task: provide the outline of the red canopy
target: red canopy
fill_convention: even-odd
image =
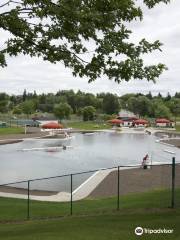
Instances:
[[[158,118],[160,119],[156,119],[156,123],[170,123],[171,121],[167,119],[163,118]]]
[[[144,119],[138,119],[134,121],[134,124],[148,124],[148,121]]]
[[[107,121],[112,124],[122,124],[124,122],[122,120],[118,119],[114,119]]]
[[[55,122],[50,122],[48,123],[47,123],[43,125],[42,124],[42,128],[47,129],[59,129],[63,128],[63,125],[60,124]]]

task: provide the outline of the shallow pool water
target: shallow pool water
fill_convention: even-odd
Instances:
[[[180,149],[164,145],[156,142],[157,137],[144,134],[132,134],[111,132],[107,133],[99,132],[91,135],[81,134],[74,134],[72,139],[64,142],[61,140],[51,140],[27,139],[20,143],[0,146],[0,184],[17,181],[67,174],[121,165],[141,164],[143,158],[147,153],[151,156],[153,163],[162,162],[171,162],[172,156],[174,155],[166,153],[164,150],[175,152],[177,162],[180,158]],[[61,190],[64,185],[62,180],[58,179],[54,180],[47,180],[43,183],[37,180],[34,184],[34,188],[40,188],[52,190]],[[50,151],[31,149],[36,148],[44,148],[56,146],[62,146],[60,145],[72,146],[64,150],[59,148],[57,151]],[[85,174],[80,177],[74,177],[74,189],[90,175]],[[67,177],[65,178],[69,185],[70,179]],[[63,188],[64,192],[67,189]],[[27,151],[21,151],[25,149]]]

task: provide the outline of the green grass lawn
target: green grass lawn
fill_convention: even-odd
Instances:
[[[71,127],[76,129],[85,130],[99,130],[108,129],[112,128],[112,126],[108,124],[104,123],[99,123],[93,122],[87,121],[89,122],[71,122],[67,123],[67,127]]]
[[[131,211],[135,209],[151,209],[153,208],[164,209],[169,207],[171,203],[171,193],[170,189],[168,190],[158,190],[151,192],[142,193],[136,194],[129,194],[125,196],[120,196],[120,207],[121,211]],[[89,199],[73,202],[73,215],[79,215],[100,213],[116,211],[117,207],[117,197],[110,197],[112,198],[98,199]],[[70,202],[66,203],[58,203],[48,202],[34,201],[30,200],[30,219],[39,218],[54,217],[65,216],[70,215]],[[5,220],[23,220],[27,218],[27,200],[6,198],[0,197],[0,221]],[[179,189],[176,193],[176,199],[180,199],[180,193]],[[180,200],[179,201],[178,207],[180,205]]]
[[[180,132],[180,125],[176,125],[176,131]]]
[[[180,223],[180,216],[179,212],[173,211],[168,211],[160,212],[148,212],[132,214],[121,214],[121,212],[115,213],[104,214],[95,216],[73,217],[64,218],[56,220],[36,221],[31,221],[22,223],[14,224],[0,224],[0,239],[5,240],[117,240],[131,240],[138,239],[161,240],[168,239],[175,240],[179,240],[180,234],[179,221]],[[145,235],[138,238],[134,233],[134,229],[138,226],[154,229],[162,228],[173,229],[175,233],[163,236],[163,234]]]
[[[102,199],[92,200],[92,199],[75,202],[73,204],[73,216],[67,216],[60,218],[41,220],[36,220],[33,218],[44,217],[55,217],[69,214],[70,207],[70,203],[54,203],[31,201],[30,208],[31,219],[28,221],[5,223],[0,223],[0,240],[71,240],[107,240],[128,240],[139,239],[134,233],[134,229],[138,226],[145,228],[157,229],[160,228],[174,229],[174,233],[166,235],[160,234],[153,235],[145,234],[140,239],[163,239],[180,240],[180,230],[179,226],[180,218],[180,211],[179,204],[176,209],[167,208],[170,204],[171,194],[170,190],[157,190],[151,192],[136,194],[131,194],[120,197],[120,210],[116,212],[116,207],[117,199],[114,197],[106,199]],[[0,198],[0,219],[21,219],[26,218],[27,204],[27,200]],[[179,189],[176,193],[176,199],[180,199],[180,192]]]
[[[24,129],[20,127],[8,127],[6,128],[0,128],[0,137],[1,135],[12,134],[19,134],[24,133]]]

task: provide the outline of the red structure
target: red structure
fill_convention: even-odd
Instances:
[[[136,125],[141,125],[145,126],[148,125],[149,122],[147,120],[143,119],[138,119],[133,122],[135,126]]]
[[[159,118],[158,120],[157,118],[155,122],[157,127],[174,127],[175,123],[173,121],[163,118]]]
[[[119,117],[116,119],[119,119],[123,121],[123,126],[128,127],[129,127],[133,126],[133,122],[139,118],[133,117]]]
[[[113,120],[109,120],[108,122],[114,125],[119,125],[123,124],[123,121],[119,119],[111,119]]]
[[[158,118],[160,119],[156,119],[156,123],[170,123],[171,121],[167,119],[163,118]]]
[[[42,126],[43,129],[62,129],[63,127],[64,126],[58,123],[52,122],[48,122],[50,123],[47,123],[43,125]]]

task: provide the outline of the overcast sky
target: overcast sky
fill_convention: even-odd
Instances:
[[[33,58],[22,56],[8,58],[8,67],[0,70],[0,92],[4,91],[13,94],[21,94],[25,88],[29,92],[36,90],[37,93],[48,92],[55,92],[59,90],[71,89],[94,93],[103,92],[111,92],[120,95],[127,93],[139,92],[146,93],[150,91],[155,95],[160,92],[165,95],[169,92],[173,95],[176,91],[180,91],[180,42],[180,0],[171,0],[171,4],[165,5],[166,4],[161,4],[150,10],[145,9],[143,22],[135,22],[130,25],[133,30],[132,40],[136,42],[144,37],[148,40],[155,40],[159,39],[164,45],[162,48],[164,52],[156,53],[146,58],[147,64],[153,64],[159,62],[165,63],[168,67],[168,71],[161,75],[160,79],[155,84],[151,82],[134,80],[128,83],[124,82],[118,84],[103,77],[90,84],[89,85],[86,78],[78,78],[73,77],[70,70],[64,68],[64,67],[61,63],[54,65],[37,58]],[[1,41],[6,38],[6,33],[0,32]]]

